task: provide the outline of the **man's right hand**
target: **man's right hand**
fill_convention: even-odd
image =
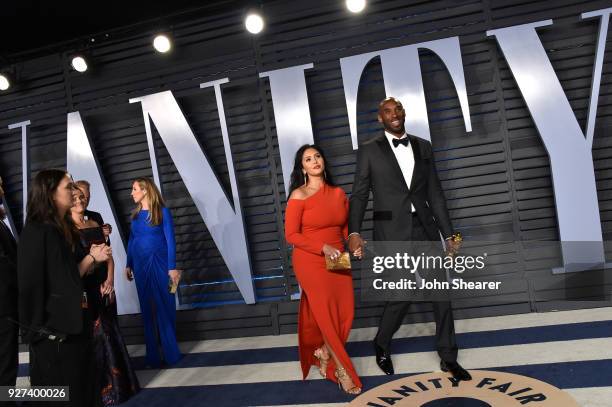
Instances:
[[[364,246],[365,242],[358,233],[353,233],[349,238],[348,243],[348,247],[351,254],[356,257],[360,259],[363,257]]]

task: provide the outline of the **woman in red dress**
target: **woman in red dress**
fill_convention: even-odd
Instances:
[[[344,249],[344,242],[347,237],[348,201],[342,188],[334,186],[328,171],[322,150],[317,145],[304,145],[297,151],[285,216],[285,233],[287,242],[294,246],[292,258],[294,272],[302,288],[302,294],[300,303],[298,329],[300,360],[304,379],[308,375],[311,365],[317,365],[321,375],[339,384],[344,391],[350,394],[361,393],[362,384],[345,349],[354,316],[354,296],[351,270],[330,271],[326,269],[325,254],[336,260]]]

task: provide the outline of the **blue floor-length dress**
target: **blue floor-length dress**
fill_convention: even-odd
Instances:
[[[152,367],[160,367],[162,359],[168,364],[175,364],[181,357],[176,340],[175,325],[176,316],[175,295],[169,292],[169,270],[176,269],[175,237],[173,227],[172,214],[168,208],[162,207],[163,222],[155,227],[148,222],[149,210],[141,210],[132,221],[130,239],[129,237],[127,266],[133,270],[140,304],[144,327],[146,347],[146,364]],[[161,344],[162,354],[160,355],[157,337],[158,333]]]

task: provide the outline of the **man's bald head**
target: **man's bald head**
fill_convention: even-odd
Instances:
[[[378,120],[383,126],[386,131],[397,137],[402,137],[405,133],[404,120],[405,122],[405,111],[400,101],[393,97],[387,97],[379,103]]]
[[[403,108],[402,102],[398,99],[394,97],[386,97],[386,98],[382,100],[379,104],[378,109],[379,111],[379,113],[385,104],[386,103],[392,101]]]

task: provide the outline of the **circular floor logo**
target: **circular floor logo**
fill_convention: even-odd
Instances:
[[[393,406],[430,407],[511,407],[515,406],[550,407],[580,407],[570,395],[555,387],[546,383],[529,377],[508,373],[480,370],[471,370],[472,381],[456,381],[448,374],[437,372],[410,376],[387,383],[364,393],[352,401],[349,405],[354,406],[382,407]]]

